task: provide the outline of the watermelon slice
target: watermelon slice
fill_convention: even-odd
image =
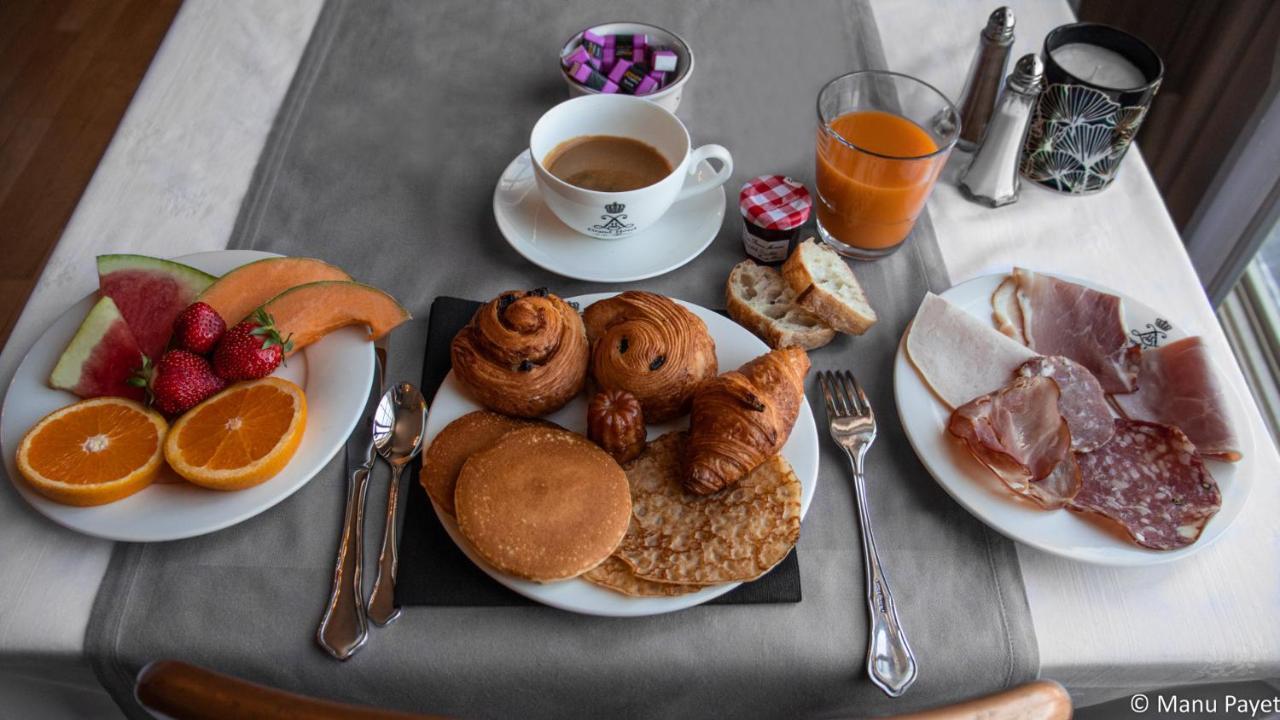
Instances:
[[[55,366],[49,380],[51,387],[67,390],[81,397],[117,396],[142,401],[144,396],[144,389],[129,384],[128,380],[143,363],[143,355],[128,325],[111,298],[103,297],[93,306]]]
[[[168,343],[176,316],[217,278],[213,276],[181,263],[141,255],[114,254],[99,256],[97,260],[101,294],[113,300],[133,334],[141,351],[150,358],[158,359]]]

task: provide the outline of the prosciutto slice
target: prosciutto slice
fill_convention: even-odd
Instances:
[[[1059,409],[1070,430],[1072,451],[1089,452],[1107,443],[1114,433],[1113,415],[1107,402],[1106,396],[1097,380],[1087,369],[1065,356],[1036,357],[1023,364],[1018,370],[1018,375],[1025,377],[1048,377],[1058,385],[1060,392]]]
[[[954,411],[948,424],[948,431],[961,440],[973,456],[992,471],[1014,492],[1028,497],[1046,508],[1061,508],[1075,495],[1080,485],[1079,471],[1070,454],[1071,433],[1058,408],[1059,386],[1046,376],[1017,377],[1004,388],[972,400]]]
[[[1098,514],[1119,523],[1138,545],[1157,550],[1172,550],[1191,544],[1199,538],[1205,525],[1221,508],[1221,494],[1215,481],[1206,469],[1196,448],[1182,431],[1173,426],[1116,418],[1113,440],[1094,452],[1075,454],[1080,471],[1081,487],[1068,506],[1073,511]]]
[[[1021,313],[1022,333],[1028,347],[1042,355],[1067,357],[1086,367],[1098,380],[1104,390],[1110,393],[1128,393],[1136,389],[1137,361],[1141,350],[1129,342],[1123,319],[1121,298],[1053,277],[1015,267],[1012,276],[1017,285],[1018,308]],[[1008,303],[998,290],[994,300]],[[995,310],[999,318],[1002,311],[998,306]],[[1015,322],[1012,317],[1003,322]]]
[[[1234,462],[1242,457],[1238,440],[1232,424],[1224,391],[1205,345],[1200,337],[1193,336],[1142,353],[1138,380],[1140,389],[1132,394],[1114,396],[1115,403],[1127,418],[1173,425],[1182,430],[1202,455],[1211,456]]]

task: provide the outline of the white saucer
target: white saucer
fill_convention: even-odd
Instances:
[[[511,246],[532,263],[563,276],[582,280],[613,283],[637,281],[661,275],[683,266],[703,252],[715,238],[723,222],[726,204],[723,186],[702,193],[673,205],[660,220],[643,232],[618,240],[598,240],[573,231],[558,219],[543,203],[535,180],[529,151],[525,150],[508,166],[499,179],[494,193],[493,208],[498,227]],[[697,169],[698,178],[714,176],[715,170],[704,160]]]

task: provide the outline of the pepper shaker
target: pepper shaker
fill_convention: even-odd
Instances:
[[[1037,54],[1031,53],[1020,58],[1006,81],[1004,91],[992,115],[988,134],[961,179],[959,186],[962,192],[968,199],[995,208],[1015,202],[1018,198],[1020,187],[1018,167],[1031,113],[1036,103],[1044,82],[1044,64]]]
[[[980,145],[985,135],[1000,88],[1000,83],[1007,70],[1014,39],[1015,16],[1012,9],[1003,5],[991,13],[985,27],[980,34],[978,48],[971,64],[959,105],[961,117],[961,133],[956,145],[962,150],[971,151]]]

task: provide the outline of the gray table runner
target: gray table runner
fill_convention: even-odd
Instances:
[[[706,607],[641,620],[589,618],[542,607],[411,607],[391,629],[374,629],[369,646],[345,665],[329,659],[312,640],[328,587],[345,490],[341,454],[307,486],[273,509],[228,530],[182,542],[118,546],[97,598],[86,637],[87,652],[105,686],[132,716],[143,717],[130,692],[138,668],[156,658],[179,658],[286,689],[328,698],[471,717],[834,717],[908,711],[1005,687],[1034,676],[1038,654],[1014,548],[951,501],[919,465],[896,420],[891,390],[893,349],[925,290],[948,285],[927,219],[901,253],[856,268],[882,319],[865,337],[841,339],[811,355],[815,368],[855,368],[885,422],[869,458],[871,505],[883,557],[920,665],[920,678],[906,697],[890,701],[865,679],[866,613],[854,506],[844,459],[824,437],[818,490],[800,538],[804,599],[798,604]],[[727,186],[731,198],[744,178],[772,171],[812,180],[815,95],[825,81],[848,70],[883,66],[883,51],[866,1],[714,3],[658,0],[639,6],[617,2],[330,2],[323,10],[245,200],[231,245],[324,258],[393,293],[415,312],[415,321],[395,332],[389,372],[392,378],[418,378],[430,301],[442,294],[483,299],[508,288],[546,286],[565,295],[619,288],[558,278],[527,263],[504,243],[491,216],[492,187],[542,111],[565,97],[553,56],[559,42],[584,25],[638,16],[684,35],[698,55],[679,113],[698,143],[717,142],[733,150],[738,171]],[[631,285],[718,307],[727,270],[743,256],[732,212],[715,243],[693,263],[663,277]],[[386,468],[372,486],[370,516],[380,518]]]

